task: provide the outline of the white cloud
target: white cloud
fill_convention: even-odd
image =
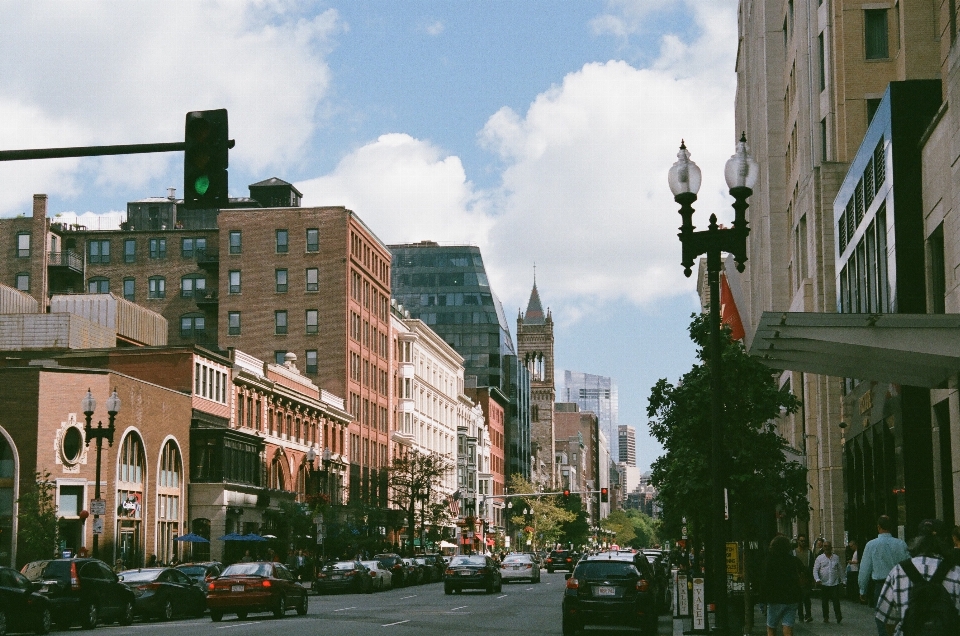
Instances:
[[[344,28],[333,9],[314,16],[301,15],[296,0],[132,3],[105,0],[97,2],[37,2],[0,8],[0,111],[5,125],[0,130],[0,148],[11,148],[165,142],[183,140],[183,117],[187,111],[225,107],[231,111],[230,136],[242,141],[231,153],[231,162],[254,172],[278,171],[301,162],[308,141],[317,125],[317,107],[328,91],[330,73],[325,58],[337,33]],[[22,186],[0,192],[0,215],[27,205],[32,193],[43,191],[63,196],[74,194],[77,171],[84,170],[84,180],[103,186],[139,186],[171,160],[172,155],[74,160],[70,163],[41,161],[0,164],[0,181]]]
[[[443,33],[445,29],[445,25],[442,21],[436,20],[426,25],[425,28],[426,33],[432,36],[437,36]]]
[[[298,189],[303,193],[305,206],[342,205],[355,211],[380,239],[387,243],[413,242],[423,240],[432,240],[443,243],[461,243],[484,244],[491,222],[486,201],[467,179],[459,157],[445,155],[439,148],[404,134],[387,134],[360,148],[344,158],[332,173],[297,184]]]

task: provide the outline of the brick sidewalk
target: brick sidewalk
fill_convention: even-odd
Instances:
[[[831,623],[823,623],[819,599],[814,599],[813,608],[814,623],[797,623],[794,627],[794,636],[876,636],[877,632],[873,617],[874,613],[872,609],[860,604],[856,604],[845,600],[841,601],[841,609],[843,616],[843,621],[839,625],[834,622],[831,609]],[[761,614],[758,608],[754,610],[754,626],[751,634],[756,635],[766,635],[765,615]],[[690,619],[673,619],[673,636],[683,636],[684,631],[689,631],[691,627]]]

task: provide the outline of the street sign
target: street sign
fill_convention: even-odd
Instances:
[[[90,508],[89,512],[93,515],[99,515],[101,516],[106,514],[106,500],[102,499],[92,499],[90,502]]]
[[[104,518],[98,517],[93,519],[93,534],[100,535],[104,533]]]

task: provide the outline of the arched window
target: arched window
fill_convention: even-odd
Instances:
[[[309,466],[305,459],[300,465],[297,472],[296,485],[297,501],[303,502],[305,500],[307,493],[307,482],[309,474]]]
[[[143,442],[137,433],[131,433],[124,438],[119,450],[117,462],[117,542],[115,548],[115,558],[121,559],[125,567],[135,567],[143,564],[143,529],[142,524],[143,516],[144,478],[146,465]]]
[[[109,279],[104,277],[95,277],[88,280],[88,293],[93,294],[104,294],[109,293]]]
[[[278,451],[271,462],[268,474],[268,488],[279,490],[284,490],[285,486],[283,470],[283,455]]]
[[[0,435],[0,565],[14,567],[13,542],[13,509],[16,496],[15,487],[18,479],[16,462],[13,450],[4,436]]]
[[[164,446],[160,457],[157,481],[157,548],[156,553],[160,561],[166,563],[178,555],[176,539],[180,534],[180,525],[182,517],[182,488],[183,476],[181,455],[178,445],[172,440],[168,440]]]

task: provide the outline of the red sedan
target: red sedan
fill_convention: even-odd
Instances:
[[[273,562],[240,562],[226,567],[220,576],[209,583],[207,591],[207,603],[213,622],[219,622],[225,613],[235,613],[242,621],[251,612],[272,612],[275,618],[282,618],[290,608],[295,608],[298,615],[306,615],[308,608],[308,599],[306,589],[297,584],[294,577],[287,568],[281,564]]]

